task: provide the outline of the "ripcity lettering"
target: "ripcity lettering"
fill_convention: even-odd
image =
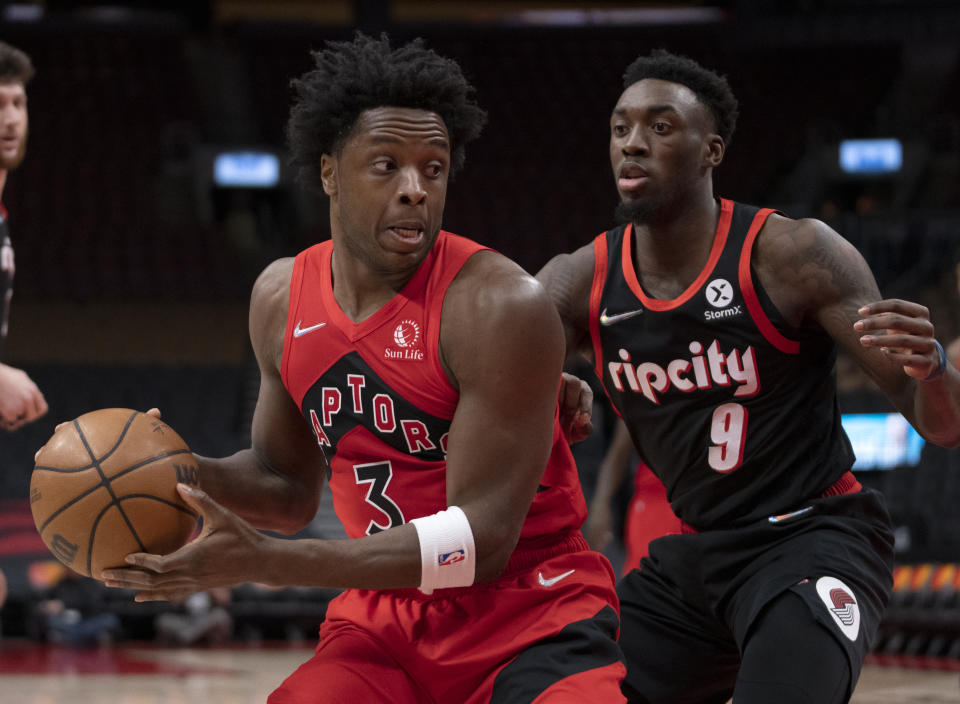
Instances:
[[[641,393],[653,403],[660,405],[660,395],[672,388],[688,393],[709,389],[715,386],[726,387],[736,385],[733,396],[742,398],[755,395],[760,388],[755,351],[751,345],[742,351],[735,349],[728,353],[722,351],[716,338],[706,348],[698,341],[689,342],[688,348],[693,356],[689,359],[673,359],[665,367],[653,362],[634,363],[628,350],[621,348],[619,354],[621,361],[609,361],[607,367],[612,384],[617,391]]]

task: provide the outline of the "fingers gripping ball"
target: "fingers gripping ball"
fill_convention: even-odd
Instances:
[[[187,445],[175,431],[158,418],[128,409],[112,408],[91,412],[59,427],[37,455],[31,480],[30,503],[35,524],[45,544],[60,561],[83,575],[98,578],[104,568],[125,566],[124,557],[133,552],[168,553],[186,543],[197,525],[197,517],[176,492],[177,481],[196,486],[199,482],[199,466]]]

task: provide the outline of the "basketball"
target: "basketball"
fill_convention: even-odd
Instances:
[[[176,492],[176,483],[182,482],[196,486],[199,482],[199,465],[184,440],[169,426],[158,418],[130,409],[112,408],[93,411],[61,425],[37,454],[30,487],[30,502],[33,518],[43,541],[57,559],[82,575],[98,578],[103,569],[125,566],[124,556],[138,551],[165,555],[188,541],[197,523],[197,517]]]

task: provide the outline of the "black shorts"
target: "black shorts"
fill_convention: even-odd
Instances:
[[[811,508],[779,520],[764,519],[740,528],[665,536],[650,543],[650,556],[620,581],[617,591],[621,602],[621,646],[626,657],[628,671],[624,689],[642,702],[725,702],[732,693],[741,664],[740,658],[762,610],[789,589],[803,599],[816,622],[825,627],[797,631],[821,637],[825,629],[842,648],[831,650],[849,659],[850,696],[883,614],[892,588],[893,538],[890,520],[881,496],[871,489],[854,493],[811,500],[796,508]],[[781,639],[793,638],[790,625],[764,619],[762,628],[779,628]],[[796,658],[797,649],[784,647],[784,658]]]

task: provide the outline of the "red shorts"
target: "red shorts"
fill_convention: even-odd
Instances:
[[[619,613],[612,568],[603,556],[588,549],[578,533],[560,545],[538,553],[515,554],[505,574],[497,580],[467,588],[438,590],[428,597],[417,590],[348,590],[330,603],[314,656],[290,675],[268,699],[269,704],[384,702],[418,704],[426,702],[570,704],[594,701],[612,704],[626,701],[619,690],[625,671],[618,645]]]

